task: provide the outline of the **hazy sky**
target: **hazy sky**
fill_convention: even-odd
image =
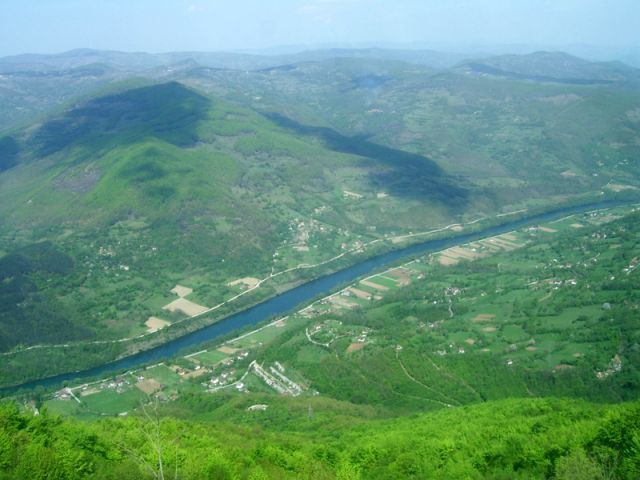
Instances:
[[[83,47],[90,48],[157,52],[187,50],[201,51],[255,49],[286,45],[422,43],[426,45],[473,45],[518,44],[551,45],[588,44],[602,46],[640,46],[640,0],[172,0],[0,0],[0,56],[19,53],[53,53]]]

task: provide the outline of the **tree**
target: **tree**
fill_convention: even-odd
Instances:
[[[569,455],[561,457],[557,460],[555,470],[555,478],[558,480],[594,480],[603,478],[603,470],[591,459],[590,459],[582,449],[577,449],[572,451]]]

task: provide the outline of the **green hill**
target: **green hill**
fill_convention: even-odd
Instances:
[[[189,299],[199,305],[213,306],[241,292],[227,283],[246,277],[262,278],[300,263],[319,263],[342,252],[341,243],[375,239],[389,231],[431,226],[466,211],[466,191],[425,157],[394,150],[365,140],[316,134],[302,136],[253,111],[207,96],[174,82],[129,89],[84,101],[30,129],[5,137],[1,145],[3,171],[0,175],[0,251],[5,254],[3,321],[2,349],[45,343],[60,343],[80,339],[103,340],[133,337],[146,332],[145,320],[154,315],[173,323],[186,315],[161,309],[175,298],[169,291],[179,282],[195,290]],[[48,253],[68,256],[74,267],[52,276],[47,270],[33,269],[14,277],[9,266],[18,258],[46,243]],[[78,362],[97,362],[140,347],[118,343]],[[293,273],[273,281],[250,298],[248,302],[276,293],[278,288],[301,279]],[[40,335],[36,326],[48,311],[51,335]],[[273,254],[286,244],[300,244],[300,249],[278,257]],[[402,187],[419,177],[417,195]],[[377,198],[380,189],[398,193],[392,199]],[[416,205],[431,208],[413,214]],[[44,358],[45,370],[54,364]]]

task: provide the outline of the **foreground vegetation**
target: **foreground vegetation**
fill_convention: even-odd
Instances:
[[[0,406],[0,478],[23,479],[117,479],[162,478],[196,479],[205,478],[234,479],[298,478],[318,479],[401,478],[479,478],[634,479],[640,475],[640,405],[636,403],[614,406],[550,399],[513,399],[390,420],[357,420],[348,416],[349,410],[344,408],[341,416],[325,415],[337,406],[327,401],[310,401],[296,407],[285,401],[264,412],[237,411],[235,421],[185,421],[157,416],[151,407],[138,417],[87,423],[55,417],[43,412],[38,416],[20,414],[12,404]],[[282,418],[277,427],[264,427],[265,416]]]

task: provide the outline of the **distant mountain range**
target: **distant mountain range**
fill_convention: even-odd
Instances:
[[[506,55],[474,61],[465,62],[456,67],[463,71],[509,78],[545,82],[584,84],[591,84],[621,82],[640,82],[640,70],[628,66],[620,62],[591,62],[560,52],[537,52],[527,55]]]

